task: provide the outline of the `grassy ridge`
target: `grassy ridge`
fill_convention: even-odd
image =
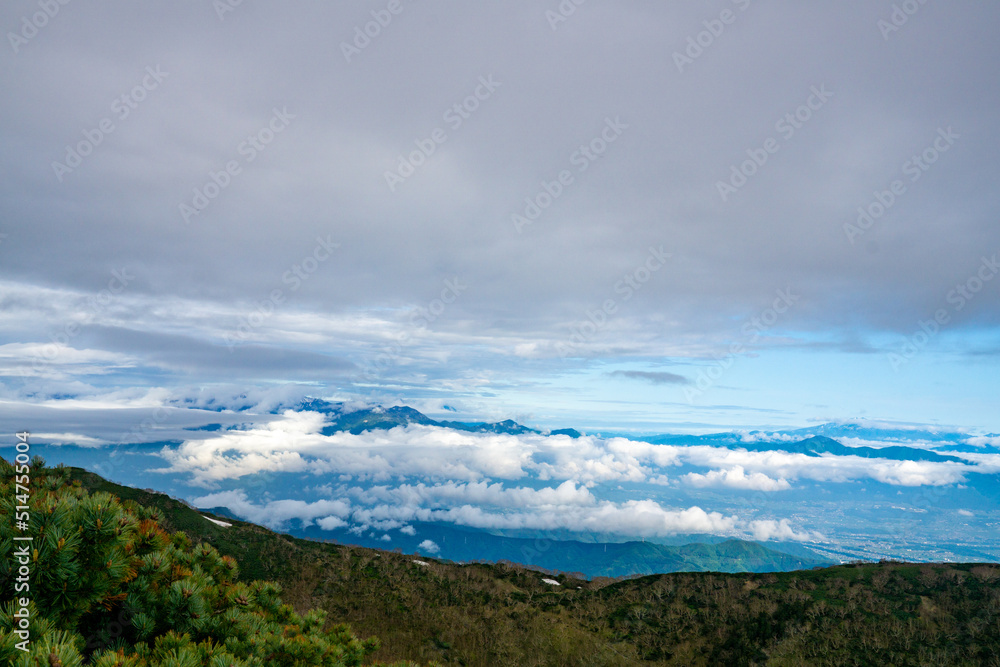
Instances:
[[[187,531],[194,541],[205,541],[239,561],[242,577],[276,579],[286,591],[285,598],[300,610],[315,606],[329,611],[331,619],[349,622],[360,636],[377,635],[382,643],[379,660],[409,659],[468,665],[991,665],[1000,667],[1000,566],[977,564],[863,564],[775,574],[674,573],[621,581],[598,579],[589,582],[562,575],[559,587],[542,582],[543,575],[514,565],[451,565],[427,559],[428,565],[413,563],[414,556],[296,539],[236,520],[230,528],[216,526],[182,503],[159,494],[118,486],[77,468],[72,473],[88,487],[161,508],[168,528]]]

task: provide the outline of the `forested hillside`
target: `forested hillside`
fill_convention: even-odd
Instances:
[[[513,564],[455,565],[403,554],[301,540],[228,518],[229,526],[218,525],[180,502],[163,495],[115,485],[85,471],[72,468],[71,475],[82,488],[64,487],[64,494],[78,494],[80,503],[108,503],[102,491],[126,500],[124,511],[149,522],[156,516],[175,558],[218,560],[215,587],[254,591],[251,580],[268,579],[280,584],[282,598],[295,609],[282,612],[308,641],[347,646],[366,654],[372,646],[354,638],[377,636],[381,646],[363,660],[413,660],[422,664],[511,665],[1000,665],[1000,566],[987,564],[861,564],[776,574],[675,573],[620,581],[605,579],[586,581],[563,575],[554,578]],[[169,581],[137,578],[119,584],[126,596],[155,596]],[[207,619],[225,617],[227,596],[218,596],[206,610]],[[10,597],[10,575],[5,569],[0,575],[5,606]],[[140,628],[122,636],[141,643]],[[319,608],[327,620],[306,611]],[[188,537],[168,534],[182,529]],[[10,545],[7,527],[3,544]],[[351,630],[335,625],[349,622]]]

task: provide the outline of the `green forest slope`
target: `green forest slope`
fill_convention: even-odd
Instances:
[[[871,563],[774,574],[673,573],[620,581],[556,577],[561,586],[544,583],[542,574],[514,565],[454,565],[402,554],[300,540],[232,519],[230,528],[216,526],[180,502],[161,495],[114,485],[76,468],[72,474],[94,490],[106,490],[161,509],[171,530],[186,530],[195,542],[204,541],[240,562],[242,577],[277,580],[297,611],[318,607],[337,620],[349,623],[359,637],[378,636],[382,646],[374,656],[382,660],[406,659],[468,665],[990,665],[1000,667],[1000,566],[993,564],[927,564]]]
[[[558,576],[559,587],[542,581],[549,576],[512,564],[455,565],[403,554],[295,539],[252,524],[221,517],[233,526],[218,527],[184,504],[160,494],[114,485],[86,471],[71,469],[87,489],[109,492],[161,510],[166,530],[184,530],[194,543],[205,542],[239,561],[241,578],[274,580],[282,586],[284,598],[299,612],[319,607],[333,620],[348,623],[359,637],[377,636],[382,645],[373,658],[465,665],[990,665],[1000,667],[1000,566],[993,564],[852,564],[807,571],[767,574],[676,573],[619,581]]]

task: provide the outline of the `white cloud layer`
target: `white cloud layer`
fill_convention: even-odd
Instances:
[[[726,470],[712,470],[705,474],[691,473],[684,476],[685,481],[694,486],[699,487],[722,486],[731,488],[761,491],[773,491],[789,489],[792,485],[785,479],[774,479],[760,472],[754,472],[747,474],[742,466],[737,466]]]
[[[1000,466],[1000,455],[964,454],[968,463],[894,460],[853,456],[812,456],[781,451],[751,451],[708,446],[659,445],[619,438],[474,433],[418,425],[354,434],[345,431],[323,436],[324,416],[320,413],[287,411],[278,418],[240,430],[218,432],[161,451],[169,466],[161,471],[178,473],[207,488],[261,472],[311,474],[328,480],[309,488],[327,500],[259,500],[240,490],[209,493],[193,500],[200,507],[226,506],[247,519],[277,528],[295,520],[329,530],[340,528],[382,531],[409,529],[410,522],[444,522],[483,529],[571,531],[633,537],[699,533],[747,537],[760,540],[811,540],[819,534],[793,525],[788,519],[729,515],[697,506],[669,507],[651,499],[607,498],[607,490],[652,483],[684,489],[707,488],[774,493],[791,490],[797,482],[844,482],[872,480],[895,486],[943,486],[962,482],[969,472],[990,472]]]
[[[424,487],[425,493],[413,493],[414,487],[407,489],[383,489],[373,494],[355,494],[355,503],[345,499],[308,501],[279,500],[258,504],[251,502],[244,491],[229,491],[205,495],[191,500],[196,506],[209,508],[223,505],[246,519],[274,528],[284,528],[291,520],[300,520],[304,526],[315,524],[327,531],[352,525],[357,532],[373,529],[383,531],[399,529],[408,534],[414,534],[410,522],[442,522],[483,529],[558,531],[563,530],[622,537],[662,537],[671,535],[701,533],[746,537],[759,540],[810,540],[819,538],[819,533],[794,530],[787,520],[758,519],[751,521],[704,510],[697,506],[681,509],[666,508],[652,500],[633,500],[622,502],[598,501],[587,494],[585,503],[564,483],[566,504],[560,504],[557,498],[541,491],[544,502],[513,510],[498,504],[493,511],[465,502],[461,504],[429,506],[428,499],[450,497],[458,502],[476,499],[482,488],[475,485]],[[533,489],[502,489],[491,486],[498,495],[485,501],[491,505],[508,497],[532,498]],[[396,502],[365,504],[377,498],[392,498]],[[470,494],[455,493],[462,487]]]
[[[612,438],[474,433],[418,425],[354,434],[342,431],[326,436],[321,433],[325,418],[319,413],[286,411],[279,419],[242,430],[222,432],[200,440],[187,440],[177,448],[165,447],[161,453],[170,465],[162,471],[191,475],[195,484],[208,486],[221,480],[235,479],[262,471],[337,475],[380,484],[391,479],[415,477],[433,482],[452,482],[452,486],[438,488],[437,494],[478,494],[477,502],[502,494],[505,506],[524,506],[536,500],[493,486],[468,484],[496,480],[518,480],[529,478],[562,484],[537,493],[555,496],[568,494],[585,501],[584,490],[563,483],[586,486],[604,483],[669,483],[669,471],[683,465],[709,469],[684,475],[683,482],[696,487],[713,486],[762,491],[779,491],[792,488],[794,481],[845,482],[869,479],[896,486],[942,486],[963,482],[968,472],[988,472],[994,463],[992,455],[962,455],[970,462],[903,461],[855,456],[811,456],[781,451],[751,451],[708,446],[658,445],[619,438]]]

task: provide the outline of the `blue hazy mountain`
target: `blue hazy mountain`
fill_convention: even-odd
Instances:
[[[857,438],[862,440],[895,441],[902,442],[923,441],[935,443],[945,443],[954,442],[956,437],[960,438],[966,435],[945,429],[935,430],[912,428],[895,428],[889,425],[882,425],[875,423],[846,421],[848,422],[826,423],[816,426],[788,431],[789,434],[805,436],[813,435],[824,436],[832,438]]]
[[[749,440],[739,434],[725,433],[702,435],[675,435],[667,434],[632,438],[656,444],[689,445],[693,444],[741,448],[750,451],[784,451],[812,456],[830,455],[843,456],[849,455],[894,460],[928,461],[943,462],[948,461],[961,463],[962,459],[930,450],[900,445],[890,445],[885,447],[845,446],[825,433],[843,433],[842,437],[862,438],[868,440],[895,441],[908,437],[947,445],[954,451],[983,451],[977,448],[955,442],[955,434],[913,430],[889,430],[884,438],[880,434],[884,431],[851,423],[826,425],[789,431],[788,435],[803,435],[802,439],[797,441]],[[494,423],[482,422],[442,421],[435,420],[408,406],[380,407],[344,412],[343,404],[314,399],[309,399],[296,405],[295,409],[314,411],[329,415],[331,421],[323,430],[324,436],[343,431],[359,434],[367,430],[380,430],[415,424],[434,426],[469,432],[517,435],[544,432],[509,420]],[[549,435],[567,435],[574,438],[582,436],[576,429],[568,428],[551,431]]]
[[[494,423],[477,422],[473,423],[450,421],[437,422],[435,425],[448,428],[465,431],[517,435],[528,433],[540,433],[540,431],[522,425],[512,420],[505,420],[500,422]]]
[[[785,451],[813,456],[828,455],[847,455],[894,460],[962,462],[960,458],[947,456],[947,452],[967,452],[980,453],[997,451],[995,447],[970,445],[965,443],[968,435],[959,433],[937,434],[932,442],[933,449],[909,446],[905,444],[891,444],[884,447],[854,446],[844,445],[828,435],[810,435],[821,426],[814,429],[801,429],[773,433],[751,432],[746,434],[734,433],[720,433],[700,435],[680,434],[636,435],[601,433],[605,437],[619,436],[649,443],[682,446],[701,445],[753,451]],[[838,437],[863,439],[868,441],[894,443],[924,442],[921,431],[889,431],[887,437],[882,437],[878,429],[868,428],[863,430],[863,437],[858,429],[848,429],[846,434]],[[799,436],[799,440],[776,439],[774,435]],[[841,425],[827,424],[829,432],[838,432]],[[901,439],[901,434],[911,434],[912,440]]]
[[[903,446],[891,446],[876,448],[864,446],[854,447],[846,446],[826,436],[814,436],[792,443],[757,442],[751,443],[741,443],[739,446],[750,451],[769,451],[778,450],[804,454],[808,456],[820,456],[824,454],[840,456],[854,455],[869,458],[882,458],[891,460],[928,461],[948,461],[962,463],[962,459],[937,453],[933,451]]]
[[[442,421],[432,419],[417,410],[407,406],[377,407],[344,412],[342,403],[334,403],[316,399],[307,399],[296,404],[292,409],[313,411],[328,415],[331,421],[323,430],[324,436],[343,431],[358,434],[370,430],[386,430],[401,426],[416,424],[434,426],[469,432],[517,435],[529,433],[542,434],[540,430],[528,427],[509,419],[495,423],[481,422]],[[580,433],[574,429],[561,429],[550,433],[554,435],[567,435],[571,437],[579,437]]]
[[[791,553],[781,550],[787,547],[734,539],[715,539],[708,541],[687,540],[677,544],[664,544],[647,541],[612,542],[608,543],[510,537],[476,529],[462,528],[440,523],[414,522],[405,530],[373,531],[344,528],[325,530],[314,525],[304,528],[286,528],[285,532],[296,537],[419,554],[459,562],[515,562],[542,570],[579,573],[589,578],[597,576],[617,577],[688,571],[745,572],[781,572],[829,566],[836,563],[799,545],[789,545]],[[203,509],[213,514],[243,520],[224,506]],[[435,544],[429,550],[426,544],[427,539]]]
[[[332,420],[322,431],[325,436],[341,431],[347,431],[354,434],[359,434],[368,430],[386,430],[400,426],[405,426],[413,424],[438,425],[435,421],[427,417],[418,411],[405,406],[386,408],[378,407],[344,413],[326,412]]]

